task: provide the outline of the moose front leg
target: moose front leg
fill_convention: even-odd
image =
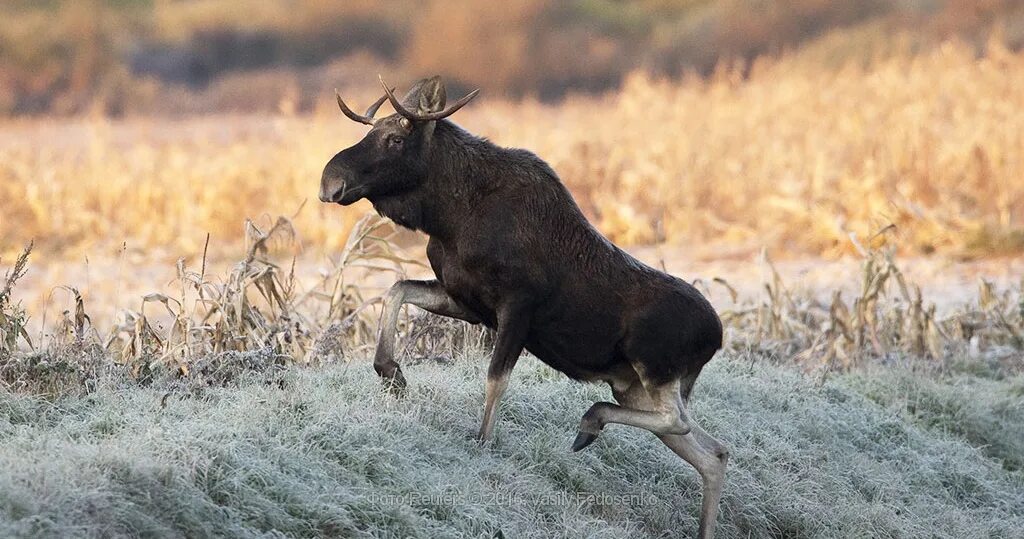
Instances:
[[[491,439],[501,398],[507,388],[509,376],[523,350],[529,327],[529,314],[522,306],[509,306],[499,310],[497,333],[493,354],[488,370],[485,395],[485,404],[482,422],[478,437],[479,441],[485,442]]]
[[[386,294],[378,332],[378,341],[374,359],[374,369],[382,378],[384,383],[389,389],[401,392],[407,384],[399,364],[394,360],[398,319],[402,304],[411,304],[438,315],[460,319],[476,325],[480,321],[479,317],[457,304],[438,281],[403,280],[394,284]]]

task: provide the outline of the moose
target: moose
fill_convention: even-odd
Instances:
[[[492,439],[499,405],[522,349],[574,380],[609,384],[616,403],[596,402],[583,414],[572,451],[588,447],[609,422],[647,429],[698,471],[704,483],[699,536],[712,538],[729,454],[727,448],[693,421],[687,409],[692,388],[703,367],[723,345],[722,323],[710,303],[689,283],[645,265],[609,241],[592,226],[551,167],[528,150],[503,148],[473,135],[446,119],[477,96],[477,89],[448,106],[445,87],[437,76],[417,82],[401,101],[381,77],[384,94],[361,115],[352,111],[338,93],[336,102],[348,119],[372,126],[362,140],[332,157],[322,173],[319,200],[346,206],[366,198],[378,213],[405,227],[428,235],[426,254],[436,280],[399,280],[385,295],[373,367],[389,388],[401,392],[407,382],[395,357],[399,310],[404,304],[493,329],[497,333],[486,377],[485,398],[479,441]],[[375,120],[376,111],[388,100],[396,113]]]

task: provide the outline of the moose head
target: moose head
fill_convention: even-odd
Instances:
[[[446,108],[446,90],[438,76],[418,81],[401,102],[396,98],[392,89],[381,79],[385,94],[369,107],[363,116],[353,112],[338,93],[337,101],[341,111],[350,119],[373,127],[360,142],[336,154],[327,164],[322,174],[319,197],[321,201],[348,205],[364,198],[371,199],[397,195],[414,189],[423,182],[427,172],[426,156],[431,144],[436,122],[450,116],[474,98],[480,90],[473,91]],[[389,101],[397,113],[378,119],[373,118],[385,100]]]

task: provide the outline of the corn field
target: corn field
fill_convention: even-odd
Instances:
[[[573,96],[561,103],[509,102],[485,95],[454,118],[462,126],[501,145],[528,148],[550,162],[601,231],[623,245],[664,242],[712,251],[727,246],[767,247],[774,256],[804,254],[832,257],[857,254],[854,244],[890,224],[899,227],[902,253],[974,256],[1021,252],[1024,242],[1024,100],[1024,55],[1008,51],[993,39],[983,57],[955,41],[922,55],[895,53],[868,64],[853,63],[833,72],[797,55],[720,68],[712,77],[665,81],[638,72],[627,78],[621,90],[597,97]],[[314,202],[321,169],[333,154],[359,140],[363,128],[344,119],[327,95],[311,116],[281,115],[273,119],[233,116],[166,121],[154,118],[8,121],[0,140],[0,253],[13,259],[21,245],[35,238],[38,251],[66,256],[115,254],[123,247],[168,255],[201,250],[207,233],[219,244],[241,240],[237,223],[263,215],[291,215],[306,242],[329,251],[341,249],[367,204],[346,212]],[[346,97],[359,107],[378,97],[371,91]]]
[[[266,232],[246,221],[247,253],[226,276],[207,276],[205,255],[199,268],[190,268],[180,259],[176,265],[178,297],[153,292],[142,297],[136,309],[125,309],[112,328],[94,328],[80,291],[65,286],[69,304],[46,341],[33,344],[26,329],[25,313],[12,298],[17,279],[25,273],[30,251],[23,251],[0,291],[0,335],[5,348],[0,377],[7,385],[53,393],[86,386],[106,369],[117,368],[141,383],[178,378],[199,386],[225,384],[248,372],[259,372],[291,364],[314,365],[348,360],[350,352],[363,352],[373,346],[381,297],[367,294],[358,277],[368,271],[404,276],[404,267],[420,263],[403,256],[391,240],[395,228],[386,220],[368,216],[355,225],[334,270],[321,276],[315,285],[304,290],[297,284],[295,263],[279,264],[268,255],[270,243],[294,241],[293,223],[282,216]],[[736,351],[754,350],[823,376],[885,361],[912,361],[924,366],[943,370],[953,361],[969,360],[996,363],[1000,371],[1018,372],[1024,368],[1024,283],[1001,290],[981,278],[976,299],[944,317],[901,272],[892,247],[863,251],[860,289],[850,298],[836,290],[829,301],[791,292],[765,252],[761,262],[771,270],[760,297],[741,301],[731,283],[719,277],[695,282],[709,296],[714,288],[727,291],[732,305],[720,310],[728,332],[726,347]],[[465,349],[481,350],[491,343],[487,329],[424,314],[410,314],[401,325],[404,355],[409,358],[449,358]]]
[[[717,303],[734,348],[765,350],[780,360],[825,373],[911,357],[941,365],[955,358],[981,360],[1019,369],[1024,345],[1023,282],[997,286],[981,277],[974,300],[945,313],[902,273],[899,261],[905,254],[977,257],[1019,252],[1024,245],[1024,92],[1024,55],[1009,51],[994,37],[983,54],[956,42],[918,54],[894,52],[874,61],[828,72],[801,54],[720,67],[712,77],[662,80],[637,72],[618,91],[597,97],[574,96],[557,105],[485,99],[459,113],[459,124],[500,144],[531,149],[551,163],[599,229],[619,244],[666,244],[698,256],[762,250],[761,265],[771,269],[759,295],[740,300],[733,283],[711,274],[696,281],[706,292],[727,293],[729,300]],[[63,378],[89,377],[113,365],[144,383],[160,376],[218,383],[232,376],[232,361],[257,361],[253,368],[338,361],[373,344],[379,297],[364,278],[384,273],[396,278],[423,262],[398,246],[393,225],[366,217],[366,202],[347,209],[312,203],[322,167],[332,154],[360,138],[362,130],[326,102],[312,116],[228,117],[184,120],[108,119],[8,121],[0,140],[0,258],[14,262],[0,292],[0,330],[6,383],[26,385],[33,372],[59,372]],[[39,338],[27,331],[27,314],[14,293],[31,260],[19,247],[35,240],[32,257],[38,265],[78,258],[120,258],[139,265],[176,259],[174,285],[131,299],[116,298],[117,315],[96,328],[89,313],[96,300],[74,281],[52,289],[48,297],[65,309],[55,320],[42,316]],[[854,293],[794,294],[771,264],[773,259],[799,255],[862,260],[860,283]],[[489,335],[477,329],[414,315],[404,322],[407,355],[443,358],[459,347],[487,345]],[[304,258],[275,256],[280,245],[328,255],[329,267],[313,278]],[[232,251],[242,258],[221,275],[210,273],[215,261],[222,267]],[[377,97],[369,92],[350,97],[358,105]],[[203,253],[188,264],[180,253]],[[116,281],[106,274],[92,281]]]

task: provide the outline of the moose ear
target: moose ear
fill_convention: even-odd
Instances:
[[[446,90],[438,75],[424,81],[420,88],[418,108],[420,114],[437,112],[443,110],[446,103]]]

